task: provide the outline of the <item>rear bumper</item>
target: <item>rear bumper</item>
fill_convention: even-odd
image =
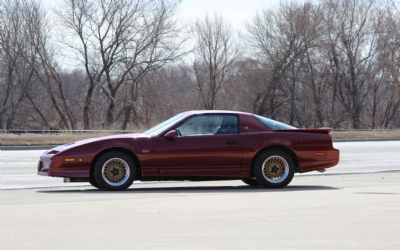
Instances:
[[[339,161],[340,153],[338,149],[330,149],[332,150],[317,151],[313,151],[305,153],[304,154],[299,160],[299,171],[300,173],[312,171],[317,170],[321,170],[327,168],[333,167],[337,165]]]

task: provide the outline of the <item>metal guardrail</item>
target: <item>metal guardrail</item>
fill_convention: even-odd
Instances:
[[[397,129],[333,129],[333,131],[343,132],[352,131],[357,131],[355,132],[359,131],[361,132],[364,131],[399,131],[400,129],[400,128],[395,128]]]
[[[46,129],[40,130],[29,130],[21,129],[5,130],[1,130],[0,128],[0,135],[1,133],[22,134],[26,134],[30,133],[35,134],[50,134],[71,133],[121,133],[119,134],[128,133],[137,133],[142,132],[144,131],[138,130],[86,130],[44,130]],[[341,132],[354,131],[361,131],[359,132],[366,131],[396,131],[400,130],[400,128],[396,129],[334,129],[333,131]]]

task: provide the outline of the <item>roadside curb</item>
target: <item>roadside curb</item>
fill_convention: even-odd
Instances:
[[[59,146],[57,145],[52,145],[30,146],[26,146],[20,145],[22,146],[0,146],[0,151],[4,151],[21,150],[47,150],[54,147]]]
[[[333,138],[333,142],[357,142],[374,141],[400,141],[400,138]]]

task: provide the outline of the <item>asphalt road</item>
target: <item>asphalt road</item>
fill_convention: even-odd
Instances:
[[[330,168],[323,174],[359,173],[390,171],[400,171],[400,141],[375,141],[371,142],[340,142],[334,143],[335,147],[341,150],[340,161],[338,167]],[[64,184],[62,178],[55,178],[39,176],[36,175],[36,168],[38,159],[43,150],[19,150],[15,151],[9,150],[7,151],[0,151],[0,189],[30,188],[35,187],[73,186],[82,185],[77,183],[69,184]],[[320,175],[318,172],[312,172],[307,174]]]
[[[94,189],[87,185],[79,186],[64,185],[60,179],[34,176],[39,151],[4,151],[0,153],[0,249],[158,249],[313,249],[400,249],[400,153],[400,141],[388,142],[348,142],[335,144],[342,152],[340,165],[322,174],[297,175],[287,188],[278,190],[251,188],[238,181],[194,182],[136,183],[126,192],[107,192]]]

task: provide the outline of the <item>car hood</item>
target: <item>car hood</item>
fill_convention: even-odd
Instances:
[[[134,139],[147,137],[149,136],[142,133],[130,133],[128,134],[123,134],[106,136],[87,139],[77,141],[58,146],[53,148],[46,152],[56,151],[61,152],[62,152],[72,148],[96,142],[117,139]]]

